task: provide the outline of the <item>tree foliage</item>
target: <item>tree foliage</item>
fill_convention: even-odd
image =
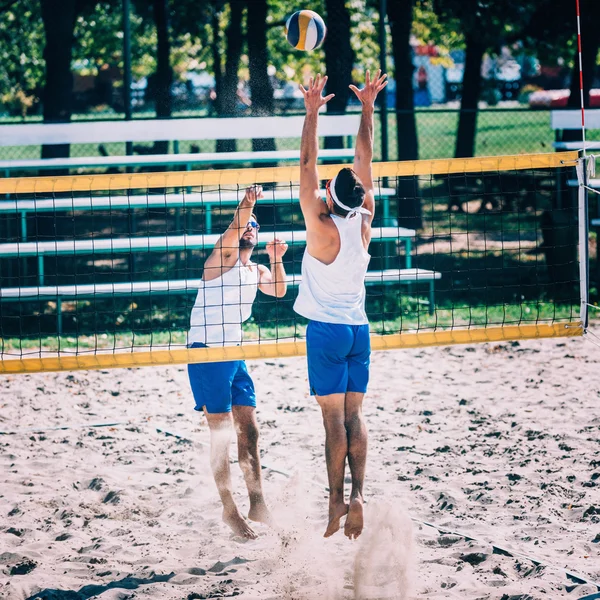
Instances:
[[[465,48],[467,37],[491,53],[496,52],[503,43],[522,42],[525,49],[545,60],[561,59],[572,65],[575,54],[575,6],[558,8],[554,0],[415,0],[412,38],[422,43],[433,43],[444,57],[453,49]],[[45,83],[44,49],[46,41],[41,15],[41,0],[18,0],[0,12],[0,101],[13,112],[23,114],[35,106]],[[170,63],[176,79],[182,79],[187,70],[206,70],[214,74],[214,45],[212,25],[216,11],[222,32],[228,28],[230,14],[228,0],[168,0],[171,50]],[[121,0],[77,0],[72,65],[74,72],[94,75],[105,64],[123,69]],[[310,52],[296,51],[288,44],[284,34],[284,24],[290,13],[302,7],[285,0],[267,0],[268,10],[266,19],[268,64],[280,81],[305,82],[309,74],[325,71],[325,53],[323,48]],[[379,68],[379,51],[377,30],[379,0],[344,0],[350,18],[350,46],[354,55],[352,80],[360,84],[367,68],[373,70]],[[131,21],[132,63],[134,78],[147,77],[157,70],[157,37],[152,10],[153,3],[146,0],[132,0]],[[582,11],[589,14],[582,22],[598,23],[594,10],[599,0],[582,0]],[[312,0],[310,8],[322,15],[330,28],[337,24],[328,20],[326,0]],[[237,75],[246,80],[249,76],[247,45],[245,42]],[[395,63],[389,60],[388,73],[394,77]],[[247,30],[244,17],[243,40],[254,33]],[[392,56],[391,36],[388,36],[388,56]],[[221,67],[225,62],[225,52],[220,52]],[[225,43],[223,34],[218,41]]]
[[[0,14],[0,103],[9,108],[13,112],[20,114],[24,117],[29,109],[36,104],[39,98],[44,79],[44,68],[45,64],[42,56],[45,38],[41,17],[40,6],[38,2],[32,2],[25,5],[15,4]]]

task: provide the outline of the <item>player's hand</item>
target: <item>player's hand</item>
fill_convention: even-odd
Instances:
[[[348,86],[355,94],[364,107],[374,107],[375,101],[379,92],[388,85],[387,74],[381,74],[381,70],[378,70],[375,78],[371,81],[369,70],[366,70],[365,85],[362,91],[353,85]]]
[[[308,88],[307,90],[301,85],[299,86],[304,97],[305,107],[307,112],[317,112],[319,109],[333,98],[336,94],[331,94],[325,97],[321,96],[328,78],[327,76],[322,77],[319,73],[316,78],[317,79],[310,78]]]
[[[273,240],[268,242],[266,246],[266,251],[269,257],[271,263],[281,262],[281,259],[288,249],[288,244],[284,241],[276,238]]]
[[[248,187],[245,191],[245,195],[243,201],[246,206],[251,205],[249,206],[254,206],[257,200],[264,198],[262,186],[258,185]]]

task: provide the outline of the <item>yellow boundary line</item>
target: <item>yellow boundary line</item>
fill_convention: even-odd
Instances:
[[[48,193],[109,191],[139,189],[174,188],[201,186],[226,186],[247,185],[255,183],[286,183],[299,181],[300,168],[296,166],[248,169],[180,171],[174,172],[102,175],[86,175],[47,177],[0,178],[0,194]],[[463,173],[487,172],[552,168],[575,166],[579,156],[577,151],[540,154],[529,154],[458,159],[445,159],[374,163],[373,168],[373,178],[412,176],[424,176]],[[322,179],[332,178],[344,165],[321,165],[318,170]]]
[[[280,358],[306,355],[306,342],[296,341],[279,342],[251,343],[240,346],[190,349],[158,350],[110,353],[101,351],[97,354],[69,356],[30,357],[16,359],[7,358],[0,361],[0,374],[30,373],[48,371],[63,371],[114,368],[124,368],[192,363],[197,362],[216,362],[230,360]],[[371,335],[372,350],[405,349],[430,346],[547,338],[583,336],[583,327],[581,322],[566,323],[520,325],[510,326],[407,333],[387,335]]]

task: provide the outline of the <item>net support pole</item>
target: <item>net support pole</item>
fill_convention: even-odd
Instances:
[[[580,98],[581,110],[582,143],[583,147],[583,155],[585,160],[586,154],[586,138],[585,115],[585,100],[584,95],[583,74],[582,53],[581,32],[580,1],[576,0],[577,40],[578,51],[579,73]]]
[[[587,160],[585,157],[578,161],[576,169],[579,183],[578,192],[578,229],[579,233],[578,237],[580,280],[580,300],[581,302],[580,315],[581,322],[584,328],[588,327],[589,297],[589,244],[588,207],[587,172]],[[595,160],[593,156],[590,160]]]
[[[589,280],[589,245],[588,216],[587,203],[588,199],[587,182],[586,130],[585,121],[585,104],[583,78],[582,47],[581,36],[581,21],[580,0],[575,0],[576,6],[577,37],[581,114],[583,158],[577,164],[578,184],[579,182],[578,195],[579,243],[580,271],[580,287],[581,303],[580,316],[584,329],[588,326]],[[596,160],[592,156],[590,160]]]

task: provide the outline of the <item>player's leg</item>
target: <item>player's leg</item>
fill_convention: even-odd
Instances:
[[[358,537],[362,531],[363,525],[363,487],[365,475],[368,436],[362,410],[364,394],[355,392],[348,392],[345,397],[345,425],[348,441],[348,461],[351,475],[352,485],[350,496],[349,511],[344,530],[346,535],[352,539]]]
[[[262,480],[259,446],[259,433],[255,408],[247,406],[233,406],[233,413],[237,435],[238,445],[238,459],[247,487],[250,503],[248,518],[255,521],[271,524],[272,518],[265,501]]]
[[[207,420],[210,432],[210,462],[213,475],[223,507],[223,520],[232,530],[235,534],[251,539],[258,537],[242,516],[233,498],[230,467],[230,447],[233,430],[233,422],[231,412],[231,383],[234,373],[231,363],[203,363],[188,365],[188,372],[197,410],[203,410]]]
[[[345,394],[348,383],[347,355],[353,345],[353,337],[349,328],[343,325],[331,324],[310,321],[307,330],[307,357],[311,394],[315,395],[321,408],[326,437],[325,442],[327,468],[329,484],[329,520],[324,536],[328,537],[340,529],[339,520],[347,513],[348,507],[344,498],[344,484],[345,464],[348,451],[348,440],[345,424]]]
[[[210,414],[205,409],[205,413],[211,434],[210,461],[214,478],[223,506],[223,520],[232,530],[236,534],[251,539],[257,538],[256,534],[242,516],[233,498],[230,467],[230,446],[232,434],[232,417],[231,412]]]
[[[359,536],[363,528],[363,489],[367,452],[368,438],[366,425],[363,414],[363,402],[368,383],[370,360],[370,342],[368,325],[354,327],[355,339],[351,352],[348,358],[348,390],[345,397],[345,425],[348,437],[348,459],[352,482],[349,506],[349,511],[344,530],[346,535],[352,539]]]
[[[256,414],[256,400],[254,386],[243,361],[238,361],[239,366],[233,380],[232,389],[232,411],[237,435],[238,447],[238,459],[247,487],[250,502],[249,519],[269,524],[273,520],[264,499],[259,447],[259,432]]]
[[[344,421],[344,411],[345,395],[341,393],[315,397],[321,408],[325,433],[325,452],[329,486],[329,520],[324,537],[329,537],[340,529],[340,520],[348,511],[348,506],[345,502],[344,495],[344,486],[345,466],[348,449],[348,441]]]

